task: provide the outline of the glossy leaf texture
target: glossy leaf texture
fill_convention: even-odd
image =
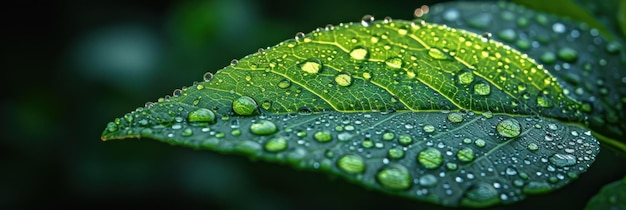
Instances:
[[[309,170],[323,170],[380,191],[448,206],[482,207],[519,201],[527,194],[547,192],[562,187],[587,169],[598,153],[599,145],[590,132],[581,127],[586,115],[581,111],[582,104],[567,96],[555,77],[532,59],[508,46],[474,33],[420,21],[391,20],[373,21],[373,17],[365,16],[361,22],[330,26],[307,34],[299,33],[292,39],[239,60],[213,74],[207,73],[203,81],[175,91],[172,95],[140,108],[109,123],[102,136],[103,140],[131,138],[149,138],[173,144],[222,152],[242,153],[250,157],[289,164]]]
[[[585,208],[587,210],[592,210],[615,209],[626,209],[626,176],[624,179],[613,182],[604,186],[595,196],[590,199]]]
[[[626,69],[622,68],[626,63],[624,50],[620,43],[607,41],[598,30],[590,27],[585,23],[535,11],[512,3],[500,2],[450,2],[430,6],[430,13],[423,17],[429,21],[479,33],[489,32],[492,39],[505,43],[533,58],[552,74],[563,87],[565,93],[583,104],[581,109],[588,115],[588,123],[593,132],[605,145],[618,150],[621,154],[626,154],[626,123],[622,123],[626,118]]]

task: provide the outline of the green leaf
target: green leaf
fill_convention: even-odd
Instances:
[[[601,36],[598,30],[591,28],[586,24],[548,14],[537,12],[515,4],[502,2],[495,4],[488,2],[451,2],[432,6],[426,20],[441,24],[466,29],[477,33],[490,32],[493,39],[507,44],[527,54],[532,58],[536,58],[539,63],[553,75],[562,86],[567,95],[583,103],[581,108],[589,117],[589,126],[597,137],[607,146],[626,154],[626,123],[621,123],[626,117],[626,69],[621,67],[626,64],[624,58],[625,54],[622,46],[616,42],[611,42]]]
[[[109,123],[101,139],[150,138],[172,144],[227,153],[240,153],[252,158],[289,164],[298,168],[326,171],[373,189],[387,193],[450,206],[482,207],[522,200],[526,194],[543,193],[562,187],[587,169],[598,153],[599,145],[590,132],[581,126],[585,118],[581,104],[564,94],[564,90],[550,73],[527,56],[503,44],[466,31],[418,21],[391,20],[377,21],[366,15],[361,23],[347,23],[306,34],[298,33],[296,37],[263,51],[248,56],[213,74],[207,73],[204,80],[140,108]]]
[[[624,179],[616,181],[606,185],[594,196],[590,200],[585,208],[587,210],[592,210],[615,209],[626,209],[626,176]]]

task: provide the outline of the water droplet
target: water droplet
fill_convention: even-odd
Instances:
[[[490,85],[482,82],[478,83],[477,82],[474,86],[474,92],[475,94],[485,96],[490,94]]]
[[[266,110],[269,110],[272,106],[272,101],[266,100],[261,104],[261,107]]]
[[[534,151],[538,150],[538,145],[534,143],[530,143],[530,145],[529,143],[527,147],[530,151]]]
[[[392,132],[387,132],[383,134],[382,137],[383,140],[390,141],[394,139],[395,138],[395,134]]]
[[[484,42],[485,41],[486,41],[492,37],[492,33],[488,32],[484,32],[481,36]]]
[[[465,85],[472,83],[474,80],[474,75],[473,73],[469,71],[467,71],[460,73],[458,76],[458,80],[460,84]]]
[[[341,141],[348,141],[352,139],[353,137],[353,135],[349,133],[345,132],[342,132],[337,135],[338,140]]]
[[[311,74],[315,74],[320,72],[322,68],[322,63],[319,59],[315,58],[313,58],[306,60],[304,63],[300,64],[300,69],[306,72]]]
[[[289,88],[291,85],[291,80],[287,79],[285,79],[281,80],[278,84],[278,87],[282,89]]]
[[[470,162],[474,160],[475,156],[475,155],[472,149],[467,147],[460,149],[457,153],[457,157],[460,161],[465,162]]]
[[[622,49],[622,47],[618,42],[612,41],[614,42],[609,42],[606,46],[606,50],[608,53],[615,54],[619,53]]]
[[[426,187],[431,187],[436,185],[438,181],[438,180],[435,175],[430,174],[426,174],[419,178],[419,184]]]
[[[399,159],[403,157],[404,157],[404,152],[402,148],[390,148],[388,152],[389,157],[393,159]]]
[[[383,23],[391,23],[392,22],[392,18],[388,16],[387,16],[383,19]]]
[[[272,138],[265,143],[264,147],[266,151],[271,152],[279,152],[284,150],[287,148],[288,144],[287,140],[283,137],[282,136],[278,136],[273,138]]]
[[[350,55],[352,59],[359,60],[364,60],[369,58],[369,52],[367,48],[360,46],[358,46],[351,50]]]
[[[540,94],[536,99],[537,105],[541,107],[548,108],[552,107],[552,103],[551,103],[549,98],[544,94]]]
[[[556,59],[556,55],[552,52],[551,51],[547,51],[543,53],[539,58],[540,61],[545,64],[551,64],[555,63]]]
[[[384,168],[378,172],[376,176],[377,180],[383,187],[394,190],[404,190],[410,188],[412,183],[411,181],[412,179],[408,170],[404,166],[400,165],[391,165]]]
[[[187,137],[193,135],[193,130],[190,128],[186,128],[182,131],[181,135]]]
[[[460,13],[458,9],[454,8],[449,8],[451,9],[446,9],[443,13],[443,18],[448,21],[453,22],[451,21],[455,21],[460,17]]]
[[[199,108],[199,109],[189,112],[188,117],[188,121],[194,123],[192,122],[205,123],[211,123],[209,124],[215,123],[216,119],[215,113],[212,111],[208,109],[204,108]]]
[[[411,136],[407,134],[401,134],[403,135],[399,135],[398,140],[398,141],[401,145],[406,146],[410,145],[412,142],[413,141]]]
[[[365,164],[363,160],[360,156],[351,154],[342,157],[338,159],[337,164],[338,167],[345,172],[351,174],[356,174],[364,172],[365,168]]]
[[[253,134],[260,135],[270,135],[276,133],[278,130],[278,126],[277,128],[276,124],[271,121],[265,120],[260,120],[256,122],[255,122],[250,126],[250,130]]]
[[[203,76],[203,78],[205,82],[209,82],[213,77],[214,76],[213,73],[210,72],[206,72]]]
[[[577,53],[576,50],[573,49],[568,47],[566,47],[559,49],[559,51],[557,53],[558,57],[563,60],[570,63],[576,61],[577,57]]]
[[[434,59],[439,60],[445,60],[451,58],[448,55],[439,49],[435,48],[430,48],[428,51],[428,55]]]
[[[507,175],[517,175],[517,170],[515,168],[511,167],[507,167],[505,171]]]
[[[464,206],[482,207],[489,206],[500,202],[498,195],[498,191],[491,185],[483,182],[480,182],[471,186],[465,193],[464,197],[461,202]]]
[[[435,127],[432,125],[425,125],[423,128],[424,131],[428,133],[431,133],[435,131]]]
[[[394,57],[387,59],[385,62],[387,66],[388,67],[392,69],[400,69],[402,66],[403,62],[401,58],[397,57]]]
[[[182,94],[182,90],[178,89],[175,89],[172,94],[172,96],[177,97],[181,95]]]
[[[559,33],[563,33],[567,30],[566,29],[565,25],[559,22],[557,22],[552,25],[553,32],[554,31],[556,33],[561,34]]]
[[[422,150],[419,154],[417,158],[419,163],[424,167],[428,169],[433,169],[439,167],[443,163],[443,159],[442,155],[440,151],[434,148],[429,148]]]
[[[483,139],[478,139],[474,142],[475,144],[475,145],[482,148],[483,147],[487,144],[486,143]]]
[[[516,38],[516,34],[514,30],[509,28],[510,29],[505,29],[501,31],[498,33],[498,37],[504,41],[509,42],[511,42],[515,40]]]
[[[238,60],[237,59],[233,59],[232,61],[231,59],[230,65],[233,66],[237,65],[238,64]]]
[[[332,140],[332,136],[331,132],[327,131],[319,131],[315,133],[314,136],[315,139],[320,142],[328,142]]]
[[[336,75],[334,79],[337,85],[346,87],[351,85],[352,83],[352,78],[350,74],[346,73],[340,73]]]
[[[296,41],[298,41],[302,40],[305,36],[306,35],[302,32],[297,32],[299,33],[296,33],[295,37],[294,37]]]
[[[366,15],[364,16],[363,16],[361,20],[361,24],[366,27],[370,26],[374,20],[374,17],[370,15]]]
[[[458,165],[455,163],[447,163],[446,166],[447,169],[450,170],[454,170],[458,169]]]
[[[568,154],[560,154],[559,153],[552,155],[549,159],[549,161],[553,164],[558,167],[562,167],[571,166],[576,164],[576,158],[574,155]]]
[[[487,112],[483,112],[482,114],[485,118],[490,119],[493,117],[493,113],[490,111],[485,111]]]
[[[506,138],[512,138],[516,137],[520,135],[522,130],[521,124],[517,120],[510,118],[512,119],[506,119],[501,121],[497,124],[496,129],[499,135]]]
[[[461,113],[455,112],[453,112],[448,114],[447,119],[451,122],[455,123],[459,123],[463,121],[464,118],[463,117]]]
[[[257,110],[258,106],[255,100],[248,96],[242,96],[237,99],[233,101],[232,106],[233,111],[237,114],[240,115],[251,115]]]

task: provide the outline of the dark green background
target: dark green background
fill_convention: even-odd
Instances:
[[[3,131],[0,152],[5,157],[0,160],[0,209],[48,208],[142,208],[153,207],[223,209],[402,209],[435,208],[439,206],[388,196],[320,173],[295,170],[288,166],[252,161],[238,155],[224,155],[169,145],[150,140],[100,142],[100,134],[108,122],[143,105],[171,93],[174,89],[191,85],[193,81],[201,80],[204,73],[222,68],[232,60],[293,37],[298,32],[308,32],[326,25],[359,20],[365,14],[372,14],[378,19],[388,16],[398,19],[412,19],[413,9],[431,1],[344,1],[332,0],[310,1],[206,1],[198,0],[176,1],[104,0],[90,1],[67,0],[63,1],[23,1],[1,6],[0,16],[2,61],[4,93],[6,97],[2,104]],[[602,150],[596,162],[580,179],[560,190],[543,196],[533,196],[512,206],[498,207],[523,209],[545,207],[579,209],[604,185],[626,175],[625,159],[608,150]]]

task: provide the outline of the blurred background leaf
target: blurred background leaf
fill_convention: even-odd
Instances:
[[[0,209],[33,208],[127,208],[155,206],[177,208],[246,209],[324,209],[355,208],[365,209],[384,208],[407,209],[440,207],[368,191],[355,185],[317,173],[295,170],[287,166],[251,161],[240,156],[224,155],[172,146],[154,141],[139,140],[102,143],[99,139],[102,129],[110,119],[165,95],[176,89],[201,79],[205,72],[219,70],[235,58],[239,58],[292,37],[298,32],[308,32],[325,25],[360,20],[363,15],[370,14],[379,19],[388,16],[398,19],[412,19],[413,8],[436,1],[346,1],[322,0],[313,2],[224,0],[141,1],[97,0],[89,1],[61,0],[57,1],[14,1],[0,8],[0,19],[3,29],[1,65],[5,73],[5,98],[2,103],[3,136],[0,146],[2,172],[0,176]],[[615,167],[626,160],[608,150],[602,150],[593,166],[577,181],[554,193],[530,198],[507,208],[554,207],[579,209],[605,184],[624,176],[626,167]]]

